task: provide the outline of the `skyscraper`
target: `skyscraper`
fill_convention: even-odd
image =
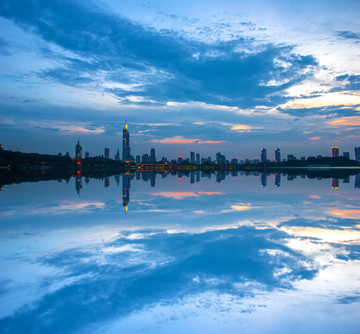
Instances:
[[[125,127],[123,130],[123,141],[122,152],[123,160],[126,161],[130,161],[130,143],[128,127],[127,123],[125,121]]]
[[[150,163],[154,163],[152,164],[156,163],[155,148],[151,148],[150,155]]]
[[[267,160],[267,151],[264,147],[261,151],[261,162],[266,162]]]
[[[355,155],[355,159],[356,161],[360,161],[360,147],[355,147],[354,149]]]
[[[198,153],[196,153],[196,164],[199,165],[200,165],[200,154]]]
[[[195,163],[195,153],[194,152],[190,152],[190,163],[193,164]]]
[[[104,155],[106,159],[109,159],[110,157],[110,149],[109,148],[105,148],[104,151]]]
[[[281,162],[281,157],[280,150],[281,149],[277,148],[275,150],[275,161],[277,162]]]
[[[332,147],[332,157],[339,157],[340,155],[339,147]]]
[[[116,155],[115,153],[115,159],[116,161],[120,160],[120,153],[118,148]]]
[[[81,159],[82,157],[82,147],[79,142],[78,140],[76,147],[75,148],[75,158],[77,159]]]

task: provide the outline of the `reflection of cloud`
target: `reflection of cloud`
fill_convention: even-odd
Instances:
[[[157,193],[152,193],[153,196],[161,196],[163,197],[180,199],[187,197],[198,197],[202,195],[221,195],[225,193],[217,192],[159,192]]]
[[[330,229],[309,227],[295,226],[288,227],[282,227],[279,229],[291,235],[298,237],[306,237],[319,239],[325,242],[338,243],[352,243],[356,244],[360,243],[360,231],[347,229],[349,230]]]
[[[346,210],[334,210],[330,211],[330,214],[344,218],[353,219],[360,219],[360,210],[354,209],[348,209]]]
[[[223,141],[203,140],[197,139],[188,139],[181,137],[176,137],[172,138],[166,138],[158,140],[156,139],[150,141],[154,143],[167,144],[216,144],[225,142]]]

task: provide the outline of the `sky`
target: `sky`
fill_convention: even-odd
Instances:
[[[269,158],[274,158],[274,149],[280,147],[283,159],[290,153],[298,157],[316,155],[331,156],[331,146],[339,146],[341,153],[347,150],[354,159],[354,146],[360,146],[360,2],[356,0],[318,0],[314,1],[258,0],[140,1],[90,0],[1,0],[0,8],[0,143],[10,150],[53,154],[69,152],[73,156],[77,139],[90,155],[104,154],[104,148],[109,146],[112,157],[121,146],[124,121],[129,125],[132,155],[148,153],[153,146],[158,157],[176,158],[180,152],[186,158],[192,150],[206,157],[221,152],[228,158],[259,158],[261,148],[267,148]]]

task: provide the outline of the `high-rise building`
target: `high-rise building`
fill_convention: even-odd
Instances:
[[[194,152],[190,152],[190,163],[193,164],[195,163],[195,153]]]
[[[296,158],[293,154],[289,154],[288,156],[287,154],[287,161],[291,161],[296,160]]]
[[[116,155],[115,153],[115,160],[118,161],[120,160],[120,153],[118,148]]]
[[[81,159],[82,157],[82,147],[79,142],[78,140],[76,147],[75,148],[75,158],[77,159]]]
[[[139,163],[141,162],[141,159],[140,155],[136,155],[136,163],[140,164]]]
[[[281,149],[277,148],[275,150],[275,161],[279,163],[281,162],[281,157],[280,150]]]
[[[355,155],[355,159],[356,161],[360,161],[360,147],[355,147],[354,149]]]
[[[332,157],[338,157],[340,156],[340,152],[339,147],[332,147]]]
[[[261,162],[266,162],[267,160],[267,151],[264,147],[261,151]]]
[[[123,139],[122,152],[123,160],[126,161],[130,161],[130,141],[128,127],[127,123],[125,121],[125,127],[123,130]]]
[[[196,164],[199,165],[200,165],[200,154],[198,153],[196,153]]]
[[[350,159],[350,152],[343,152],[343,157]]]
[[[150,163],[156,163],[155,148],[151,148],[150,157]]]
[[[105,148],[104,151],[104,157],[107,159],[111,158],[110,157],[110,149],[109,148]]]

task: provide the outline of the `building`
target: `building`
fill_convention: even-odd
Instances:
[[[123,139],[122,152],[123,160],[126,161],[130,161],[130,141],[128,127],[127,123],[125,121],[125,127],[123,130]]]
[[[149,163],[149,155],[147,154],[143,154],[142,157],[142,163]]]
[[[340,155],[339,147],[332,147],[332,157],[339,157]]]
[[[292,161],[296,160],[296,157],[294,155],[290,154],[288,155],[287,156],[287,161]]]
[[[190,152],[190,163],[193,164],[195,163],[195,153],[194,152]]]
[[[198,153],[196,153],[196,164],[199,165],[200,165],[200,154]]]
[[[154,163],[152,164],[156,163],[155,148],[151,148],[150,156],[149,160],[150,158],[150,163]]]
[[[89,152],[87,151],[86,150],[85,157],[85,158],[89,158],[90,156]]]
[[[348,152],[343,152],[343,157],[350,159],[350,153]]]
[[[355,159],[356,161],[360,161],[360,147],[355,147],[354,149],[355,155]]]
[[[118,148],[116,155],[115,153],[115,160],[118,161],[120,160],[120,153]]]
[[[79,142],[78,140],[76,147],[75,148],[75,158],[77,159],[81,159],[82,157],[82,147]]]
[[[264,147],[261,151],[261,162],[266,162],[267,160],[267,151]]]
[[[281,149],[277,148],[275,150],[275,161],[279,163],[281,162],[281,157],[280,150]]]
[[[110,149],[109,148],[105,148],[104,151],[104,157],[107,159],[111,158],[110,157]]]
[[[137,164],[141,163],[141,159],[140,155],[136,155],[136,162]]]

